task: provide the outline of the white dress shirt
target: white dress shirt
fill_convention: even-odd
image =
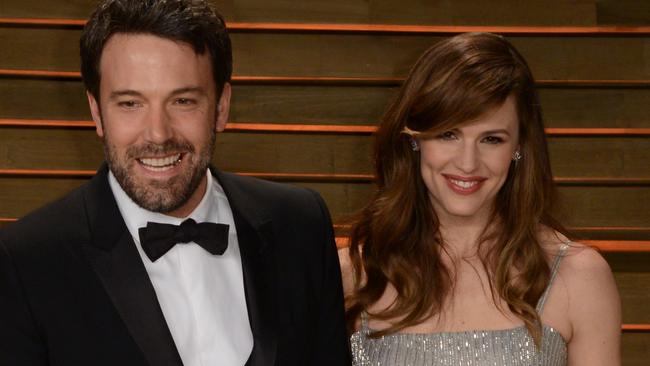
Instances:
[[[109,172],[109,183],[127,227],[132,236],[154,288],[165,318],[184,365],[191,366],[244,365],[252,351],[253,339],[246,306],[241,258],[232,211],[222,188],[208,170],[206,193],[194,211],[186,218],[177,218],[146,210],[131,200],[118,183],[113,174]],[[138,229],[146,226],[148,221],[177,225],[190,217],[197,222],[211,222],[229,225],[228,247],[223,255],[212,255],[194,242],[177,245],[153,263],[144,252],[140,244]]]

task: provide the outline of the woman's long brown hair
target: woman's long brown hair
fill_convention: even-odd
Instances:
[[[519,123],[519,140],[522,159],[511,164],[507,178],[496,198],[490,222],[496,223],[484,231],[480,243],[491,243],[482,259],[494,293],[506,302],[510,311],[522,320],[538,346],[541,338],[541,322],[535,308],[549,281],[549,268],[546,254],[538,239],[538,229],[543,225],[564,233],[564,229],[551,215],[555,194],[540,107],[531,72],[526,62],[514,47],[501,36],[485,33],[467,33],[441,41],[425,52],[417,62],[383,117],[376,136],[374,157],[377,191],[353,223],[350,235],[350,256],[356,279],[354,291],[347,299],[346,317],[348,328],[352,330],[360,314],[380,299],[389,282],[398,293],[395,302],[387,309],[371,314],[375,318],[387,320],[399,319],[388,328],[373,332],[372,337],[389,334],[419,323],[440,312],[453,287],[453,268],[446,268],[441,259],[441,252],[444,248],[438,221],[420,174],[419,152],[412,150],[409,136],[403,133],[404,128],[421,132],[440,132],[475,119],[491,109],[500,105],[511,95],[515,98]]]

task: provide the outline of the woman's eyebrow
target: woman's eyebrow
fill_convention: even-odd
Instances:
[[[484,131],[481,135],[500,134],[505,134],[509,136],[510,134],[510,132],[506,129],[494,129],[496,130],[492,130]]]

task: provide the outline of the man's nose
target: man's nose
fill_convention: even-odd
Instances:
[[[171,118],[164,108],[157,106],[152,106],[148,112],[146,120],[146,127],[145,138],[147,141],[160,144],[168,140],[172,137]]]

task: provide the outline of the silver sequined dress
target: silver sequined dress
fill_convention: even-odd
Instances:
[[[532,339],[524,326],[501,330],[432,333],[398,333],[372,339],[367,336],[370,332],[365,314],[362,314],[361,329],[351,336],[351,347],[354,366],[503,366],[567,366],[567,350],[566,343],[562,337],[554,328],[544,325],[541,350],[537,352]],[[560,249],[551,268],[551,277],[546,290],[538,302],[537,311],[541,313],[558,268],[568,246],[564,244]]]

